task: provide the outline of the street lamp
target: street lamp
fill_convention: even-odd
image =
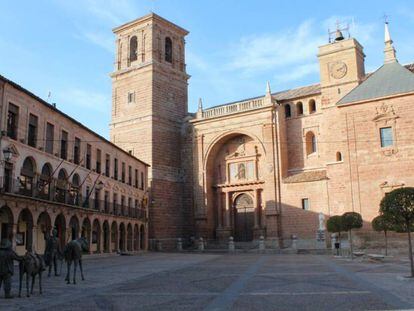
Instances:
[[[12,151],[9,149],[11,148],[7,148],[3,150],[4,160],[3,159],[2,163],[9,162],[11,159],[13,155]]]

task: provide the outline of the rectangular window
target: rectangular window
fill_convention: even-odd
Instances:
[[[141,184],[140,189],[143,190],[144,190],[144,186],[145,182],[144,177],[144,172],[141,172]]]
[[[121,178],[121,180],[124,184],[125,182],[126,175],[125,168],[125,162],[122,162],[122,170],[121,175],[122,173]]]
[[[128,166],[128,184],[131,185],[132,185],[132,167],[130,166]]]
[[[302,201],[302,209],[305,210],[309,210],[309,199],[307,198],[303,198]]]
[[[135,101],[135,92],[128,92],[128,103],[134,103]]]
[[[121,215],[125,215],[125,196],[122,195],[121,198]]]
[[[381,143],[381,147],[385,147],[392,146],[393,144],[393,138],[392,127],[383,127],[385,128],[380,128],[380,135]]]
[[[106,154],[105,165],[105,174],[108,178],[110,175],[110,155],[108,154]]]
[[[114,174],[113,178],[116,180],[118,180],[118,159],[116,158],[114,158]]]
[[[113,195],[113,213],[116,215],[118,215],[118,196],[115,192]]]
[[[138,188],[138,171],[139,170],[135,169],[135,185],[134,183],[135,188]]]
[[[94,206],[96,210],[99,210],[100,208],[100,190],[97,190],[96,188],[95,193],[95,202]]]
[[[101,173],[101,151],[102,150],[98,149],[96,151],[96,171],[97,173]]]
[[[91,148],[92,148],[90,144],[87,144],[86,157],[86,167],[87,169],[91,169],[91,152],[92,154]]]
[[[68,133],[66,131],[62,131],[61,136],[61,153],[60,151],[61,158],[66,160],[67,159],[67,155],[68,139]]]
[[[32,114],[30,114],[29,117],[28,136],[28,145],[34,147],[36,147],[37,138],[38,122],[38,117]]]
[[[109,211],[109,192],[107,191],[105,191],[104,196],[104,209],[105,213],[108,213]]]
[[[74,162],[75,164],[79,164],[80,162],[80,149],[81,143],[80,139],[75,137],[74,150]]]
[[[49,123],[47,123],[46,128],[46,136],[45,151],[50,154],[53,154],[54,136],[54,125]]]
[[[11,138],[16,140],[17,139],[18,121],[19,108],[13,104],[9,102],[9,106],[7,118],[7,136]]]

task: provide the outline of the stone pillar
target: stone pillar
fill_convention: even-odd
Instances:
[[[217,204],[218,218],[217,216],[218,222],[218,229],[221,229],[222,227],[222,215],[223,217],[222,208],[222,196],[221,192],[217,192]]]
[[[177,251],[182,251],[182,240],[183,239],[179,238],[177,240]]]
[[[229,191],[228,193],[227,191],[225,194],[225,227],[227,228],[231,228],[231,219],[230,221],[231,213],[230,195]]]
[[[204,241],[202,237],[200,237],[198,246],[198,250],[202,252],[203,250],[204,252]]]
[[[254,203],[253,201],[254,207],[254,228],[259,228],[259,212],[258,195],[258,191],[256,188],[254,191]]]
[[[37,231],[38,227],[34,225],[32,227],[32,243],[31,248],[32,252],[35,252],[40,253],[41,251],[36,249],[37,247]]]
[[[260,252],[264,252],[265,250],[265,243],[264,236],[260,236],[259,243],[259,250]]]
[[[17,228],[18,224],[16,223],[14,223],[12,227],[12,246],[13,250],[16,250],[16,242]]]
[[[109,221],[108,223],[109,231],[108,235],[108,239],[109,247],[108,252],[111,253],[113,252],[112,247],[112,239],[111,226],[109,225]]]

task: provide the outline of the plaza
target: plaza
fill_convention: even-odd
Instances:
[[[359,260],[338,259],[325,255],[222,253],[143,253],[132,256],[98,255],[86,256],[84,262],[86,280],[75,285],[64,283],[64,276],[44,278],[44,294],[39,296],[37,285],[33,297],[8,300],[0,299],[0,310],[180,310],[352,310],[381,310],[410,309],[414,308],[414,282],[401,278],[409,273],[408,262],[403,258],[391,258],[379,263]],[[13,281],[13,294],[17,294],[18,282],[15,274]]]

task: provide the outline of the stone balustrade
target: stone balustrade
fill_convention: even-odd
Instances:
[[[265,106],[265,98],[264,97],[260,98],[257,98],[245,101],[235,103],[216,107],[211,108],[203,110],[201,118],[204,119],[212,118],[224,115],[234,114],[235,113],[257,109]]]

